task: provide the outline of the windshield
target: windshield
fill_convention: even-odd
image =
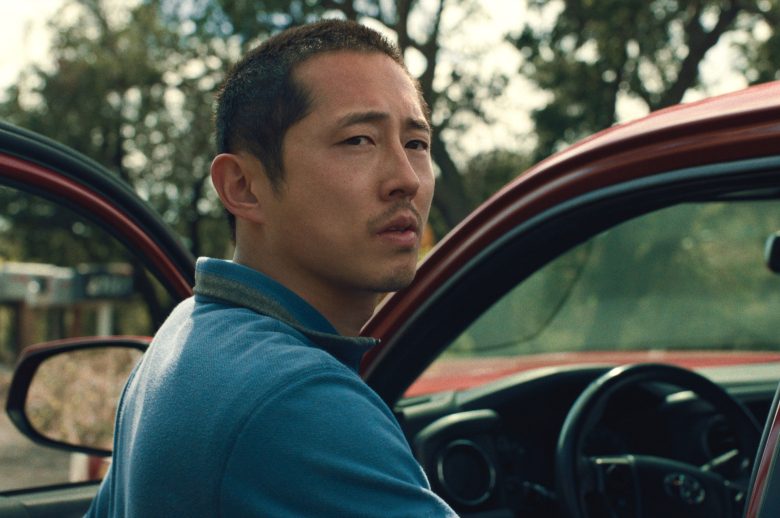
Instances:
[[[624,223],[598,235],[552,261],[507,293],[467,328],[406,393],[410,396],[444,389],[463,388],[534,367],[578,363],[626,363],[636,361],[663,361],[693,367],[779,360],[780,276],[769,271],[764,255],[765,243],[780,227],[780,204],[775,200],[686,203],[650,213]]]

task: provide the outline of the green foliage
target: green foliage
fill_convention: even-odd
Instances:
[[[76,266],[81,263],[92,262],[108,263],[125,259],[125,253],[116,242],[95,226],[87,223],[62,206],[46,202],[35,196],[13,189],[0,186],[0,222],[14,231],[4,232],[2,253],[0,253],[0,261],[13,261],[51,263],[53,257],[58,258],[57,266]]]
[[[39,263],[83,271],[91,266],[115,264],[119,269],[132,268],[134,294],[110,300],[115,312],[113,320],[114,331],[120,334],[140,335],[151,334],[173,308],[171,297],[138,260],[120,243],[96,224],[63,206],[22,191],[0,185],[0,263]],[[63,304],[60,297],[55,305],[44,304],[31,308],[36,314],[34,325],[30,325],[24,343],[20,341],[18,323],[12,314],[18,299],[2,300],[3,304],[11,304],[0,311],[0,362],[14,362],[19,348],[36,342],[64,338],[77,328],[88,334],[97,328],[94,311],[94,302],[80,299],[78,304]]]
[[[508,150],[498,149],[475,156],[470,160],[464,172],[464,179],[471,207],[475,207],[510,181],[532,165],[527,157]]]
[[[76,19],[64,18],[53,22],[54,38],[52,49],[55,66],[52,70],[37,69],[26,71],[18,86],[12,87],[0,111],[5,120],[41,133],[72,147],[101,163],[133,186],[188,241],[195,252],[207,251],[222,254],[227,247],[228,229],[211,233],[208,245],[202,246],[201,226],[209,226],[209,220],[222,220],[221,212],[206,188],[210,160],[213,155],[210,134],[211,92],[221,76],[222,61],[199,58],[200,45],[173,26],[164,24],[154,3],[142,4],[129,11],[127,19],[112,17],[100,0],[85,0],[67,4],[67,13],[77,13]]]
[[[512,41],[525,58],[521,71],[541,89],[551,94],[551,100],[533,114],[539,145],[535,155],[537,160],[596,131],[609,127],[617,120],[617,107],[620,97],[644,104],[650,112],[680,102],[688,91],[701,85],[699,68],[708,52],[727,35],[738,36],[742,41],[743,62],[732,66],[754,82],[776,77],[780,56],[776,32],[780,4],[775,0],[743,1],[701,0],[693,2],[679,2],[675,0],[569,0],[558,2],[529,0],[529,8],[533,13],[554,18],[555,24],[528,26]],[[759,27],[772,35],[763,41]]]
[[[767,1],[757,1],[753,7],[754,18],[762,21],[751,25],[749,21],[744,23],[745,36],[735,42],[735,46],[744,58],[734,65],[748,80],[751,85],[780,79],[780,33],[776,29],[780,24],[780,4],[777,0]]]
[[[450,347],[448,354],[458,356],[507,355],[602,350],[651,350],[778,349],[776,315],[780,306],[780,278],[766,267],[763,256],[765,239],[776,231],[780,207],[775,200],[704,202],[676,205],[629,220],[596,236],[552,261],[516,286],[475,321]]]

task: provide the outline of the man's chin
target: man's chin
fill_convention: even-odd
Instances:
[[[392,275],[385,278],[380,281],[375,288],[377,292],[382,293],[395,292],[403,289],[410,285],[415,276],[415,271],[400,271],[398,272],[394,272]]]

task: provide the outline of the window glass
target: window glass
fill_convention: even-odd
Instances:
[[[47,341],[76,337],[122,335],[150,335],[171,308],[172,301],[165,291],[123,246],[98,226],[60,205],[10,187],[0,186],[0,400],[5,401],[14,365],[24,347]],[[87,476],[86,463],[83,457],[36,445],[19,433],[3,411],[0,415],[0,470],[4,475],[0,480],[0,491],[81,480]]]
[[[780,229],[780,204],[775,201],[748,201],[712,202],[677,205],[631,220],[600,234],[559,257],[514,288],[476,320],[452,344],[409,391],[409,396],[437,389],[470,386],[515,372],[535,367],[577,363],[627,363],[633,361],[670,361],[696,367],[710,361],[729,363],[761,361],[778,356],[752,355],[746,351],[779,351],[780,277],[769,270],[764,256],[766,239]],[[712,351],[725,351],[716,361]],[[687,356],[669,355],[683,350]],[[641,351],[643,356],[630,356]]]

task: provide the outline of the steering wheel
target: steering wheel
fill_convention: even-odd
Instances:
[[[660,364],[636,364],[614,368],[594,381],[583,391],[570,410],[559,435],[555,464],[558,498],[565,516],[579,518],[607,516],[614,517],[641,517],[732,518],[740,516],[750,474],[749,466],[760,440],[760,429],[753,415],[722,388],[700,375],[682,368]],[[725,459],[718,459],[703,466],[696,466],[666,458],[644,455],[585,456],[583,449],[586,438],[600,420],[609,398],[628,387],[647,382],[667,383],[694,392],[702,399],[708,402],[730,422],[737,435],[737,451],[722,455],[736,457],[742,469],[737,480],[730,480],[712,470],[713,465]]]

